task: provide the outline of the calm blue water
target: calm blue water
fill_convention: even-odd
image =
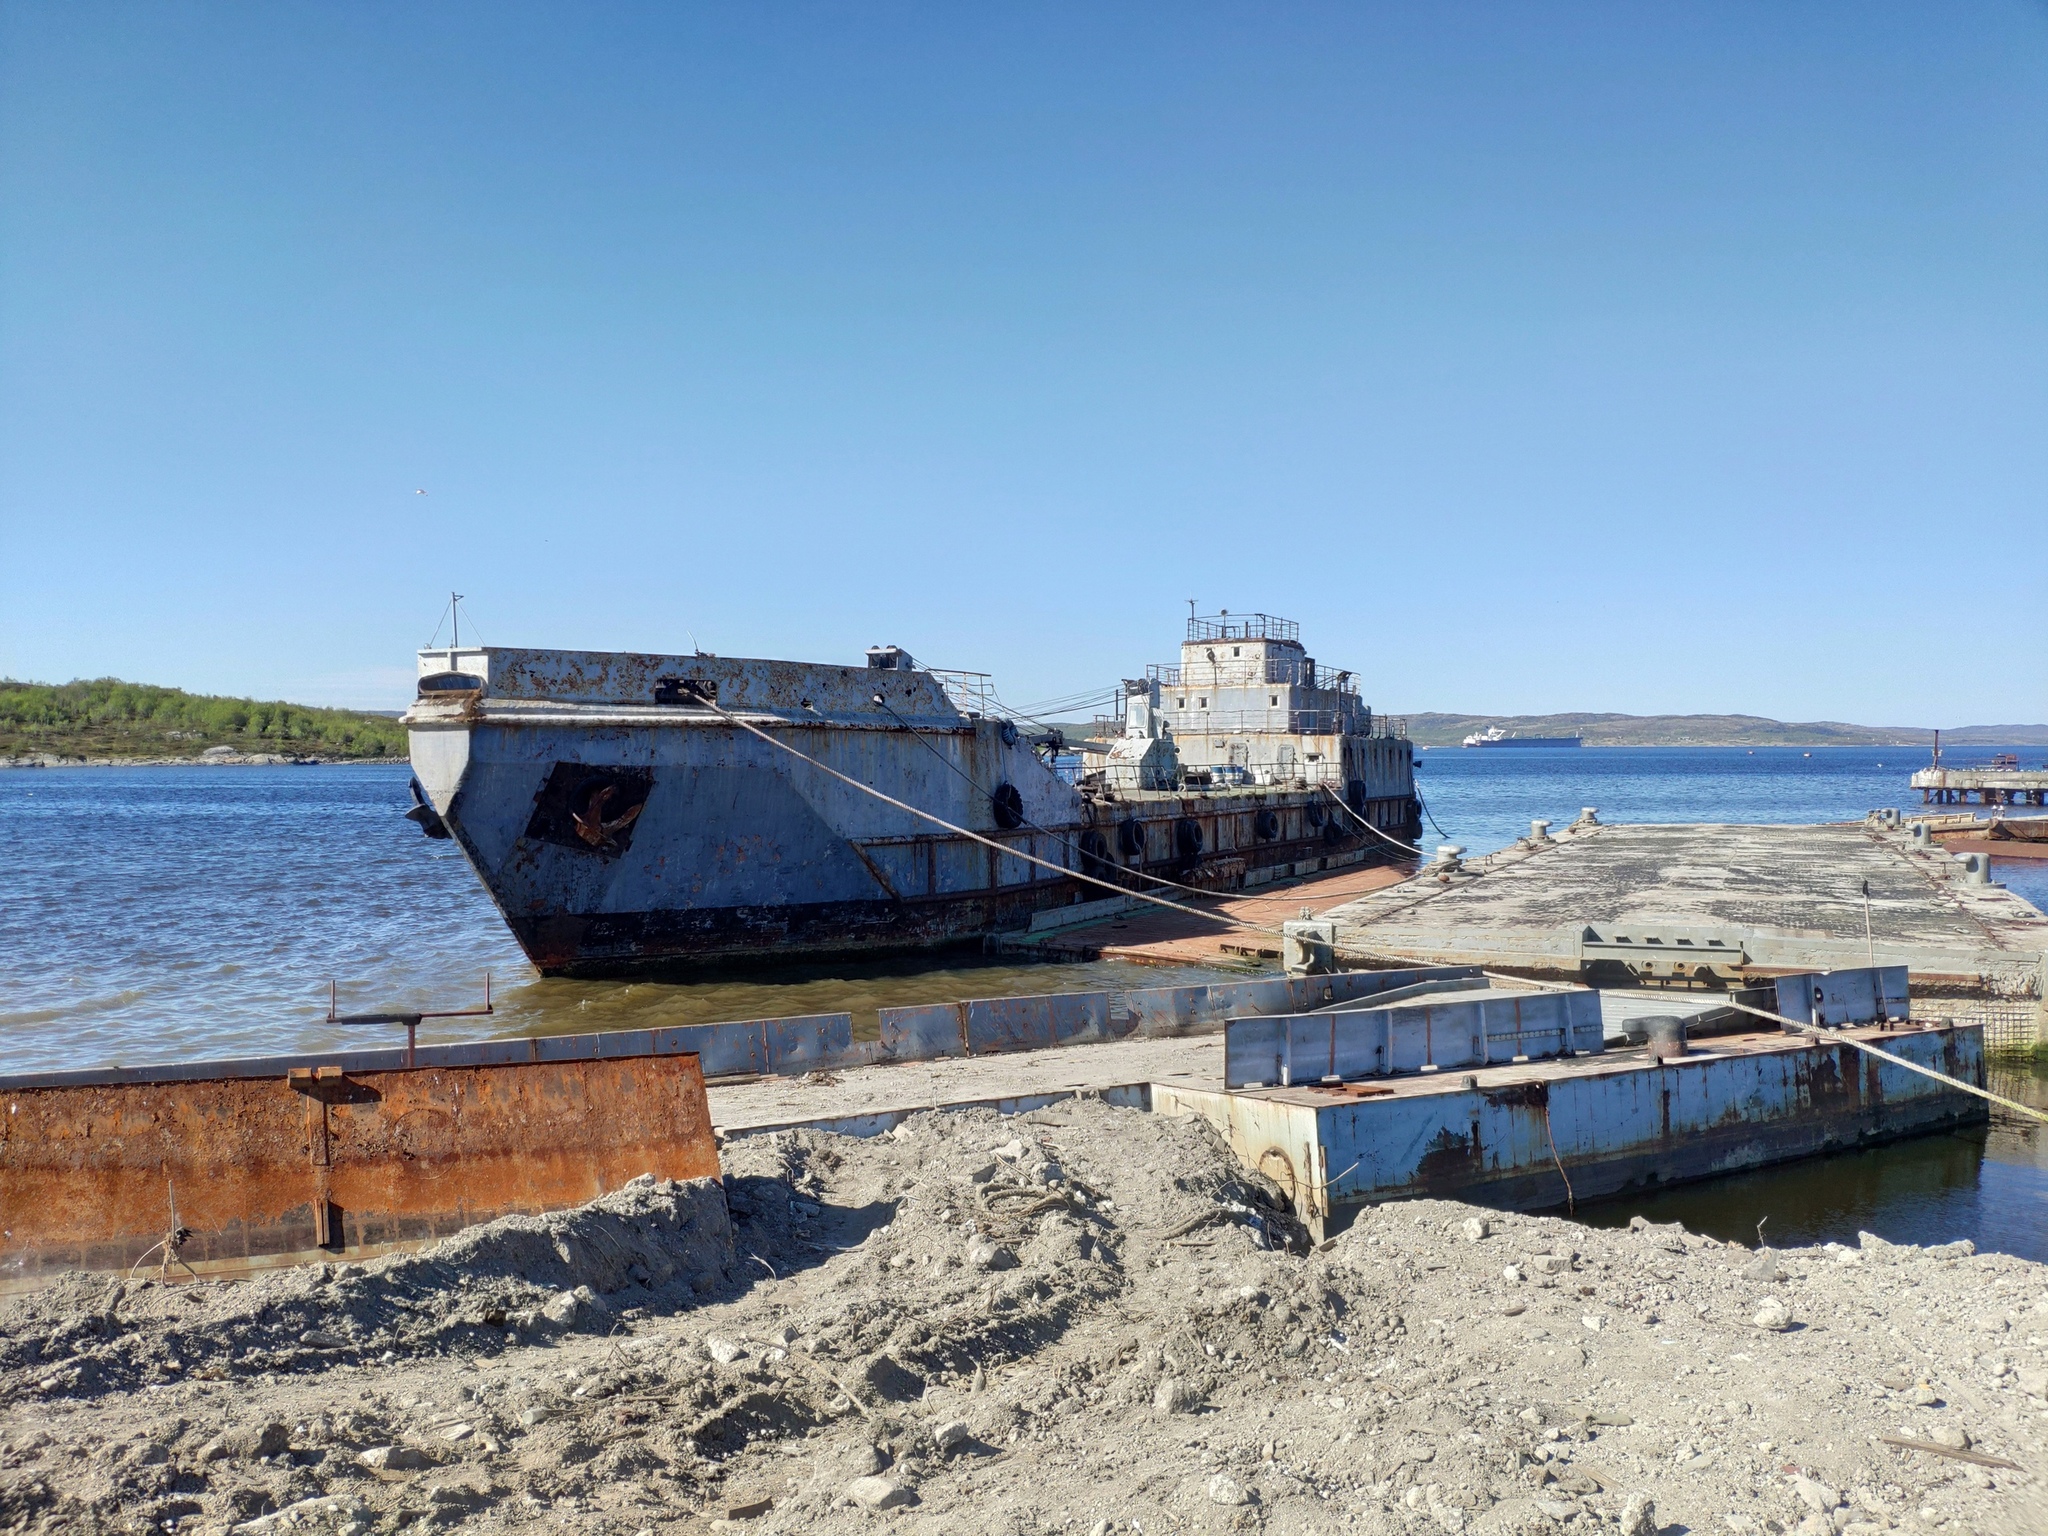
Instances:
[[[497,1012],[488,1019],[428,1021],[421,1042],[514,1033],[559,1034],[851,1010],[857,1034],[872,1032],[877,1006],[1130,984],[1130,967],[994,964],[973,957],[787,969],[770,980],[669,983],[541,979],[528,964],[453,843],[427,839],[401,814],[410,804],[406,765],[0,770],[0,1072],[247,1055],[402,1042],[402,1031],[354,1031],[324,1023],[332,979],[342,1013],[479,1006],[489,973]],[[1172,985],[1211,973],[1171,967],[1145,971],[1145,985]]]
[[[462,1006],[480,1000],[486,969],[505,981],[531,973],[455,846],[426,839],[400,814],[409,803],[406,764],[353,767],[60,769],[0,771],[0,990],[0,1071],[288,1050],[333,1036],[314,1027],[325,1010],[329,977],[357,984],[342,993],[342,1006]]]
[[[995,966],[885,967],[792,975],[781,983],[666,984],[542,981],[530,971],[453,845],[427,840],[405,819],[407,768],[363,767],[0,771],[0,1072],[332,1047],[343,1033],[322,1023],[329,977],[340,979],[342,1007],[461,1007],[480,1000],[485,971],[495,974],[500,1012],[491,1021],[424,1029],[423,1038],[678,1023],[1105,984],[1095,968]],[[1447,837],[1478,853],[1510,843],[1538,816],[1562,825],[1590,804],[1608,821],[1808,822],[1857,819],[1874,806],[1916,804],[1904,785],[1921,754],[1851,749],[1608,749],[1568,751],[1424,751],[1418,780],[1432,816]],[[2006,1127],[1717,1183],[1636,1207],[1739,1238],[1767,1213],[1775,1241],[1852,1236],[1858,1224],[1905,1242],[1964,1236],[2048,1260],[2048,1152],[2029,1130]],[[1997,877],[2048,910],[2048,864],[1999,863]],[[2048,1079],[2035,1074],[2010,1085],[2048,1103]]]

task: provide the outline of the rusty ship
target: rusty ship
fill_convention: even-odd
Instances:
[[[1080,741],[1002,708],[986,675],[931,669],[896,646],[871,647],[862,664],[452,645],[419,652],[417,698],[405,716],[415,777],[413,820],[460,847],[527,955],[545,975],[597,975],[889,955],[986,940],[1052,909],[1132,890],[1232,890],[1351,863],[1402,858],[1420,832],[1411,747],[1402,723],[1375,716],[1349,672],[1319,669],[1288,619],[1223,614],[1189,618],[1179,661],[1130,680]]]

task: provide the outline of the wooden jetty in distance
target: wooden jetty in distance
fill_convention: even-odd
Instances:
[[[2021,768],[2013,754],[2003,754],[1987,766],[1963,768],[1934,765],[1914,772],[1910,786],[1921,791],[1924,804],[1978,804],[2002,806],[2048,806],[2048,766],[2032,769]]]

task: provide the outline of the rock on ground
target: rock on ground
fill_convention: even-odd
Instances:
[[[1726,1536],[2022,1536],[2048,1530],[2040,1470],[2048,1461],[2048,1267],[1956,1246],[1925,1250],[1879,1243],[1758,1255],[1664,1226],[1614,1232],[1434,1201],[1381,1207],[1312,1252],[1269,1184],[1243,1171],[1206,1125],[1082,1101],[1006,1120],[986,1111],[927,1114],[872,1142],[802,1131],[729,1143],[723,1183],[635,1184],[580,1211],[490,1224],[420,1255],[170,1289],[81,1275],[0,1305],[0,1529],[49,1532],[516,1530],[605,1533],[1206,1532]],[[1884,1436],[1961,1448],[2021,1471],[1888,1444]],[[1757,1326],[1768,1301],[1788,1314],[1785,1328]]]

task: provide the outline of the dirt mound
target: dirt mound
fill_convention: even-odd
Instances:
[[[2035,1469],[2048,1457],[2048,1269],[2005,1257],[1880,1244],[1760,1256],[1664,1226],[1614,1232],[1436,1202],[1384,1207],[1312,1250],[1268,1183],[1245,1172],[1208,1126],[1081,1101],[1005,1120],[987,1112],[926,1114],[870,1142],[801,1131],[728,1144],[724,1186],[640,1186],[563,1217],[498,1225],[413,1259],[228,1288],[151,1289],[121,1300],[111,1336],[89,1324],[104,1288],[77,1280],[0,1314],[12,1350],[0,1383],[0,1525],[29,1530],[334,1530],[567,1528],[600,1533],[1081,1533],[1250,1530],[1419,1536],[1678,1536],[2018,1535],[2048,1529]],[[346,1349],[306,1343],[307,1331],[354,1327]]]
[[[0,1306],[0,1372],[19,1373],[41,1398],[84,1397],[189,1379],[219,1379],[252,1371],[306,1371],[432,1349],[501,1350],[527,1337],[610,1323],[617,1293],[633,1291],[632,1303],[681,1307],[722,1284],[731,1261],[731,1229],[719,1181],[660,1182],[646,1176],[583,1208],[535,1217],[508,1217],[473,1228],[423,1251],[354,1264],[300,1266],[248,1282],[173,1285],[76,1273]]]

